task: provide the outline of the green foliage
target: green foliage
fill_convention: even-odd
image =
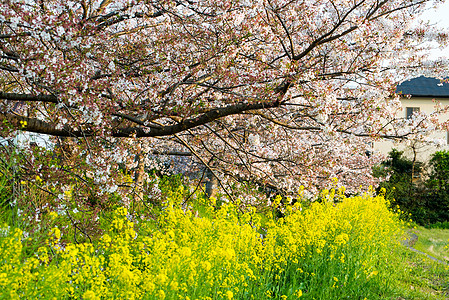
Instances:
[[[403,152],[395,149],[392,149],[387,160],[383,162],[380,166],[376,168],[374,174],[379,177],[385,177],[389,175],[389,179],[379,185],[378,190],[379,192],[383,187],[387,192],[387,198],[391,200],[393,205],[398,205],[402,210],[412,214],[414,221],[418,222],[422,221],[422,216],[427,212],[421,212],[427,208],[423,204],[421,197],[417,197],[417,195],[421,195],[423,191],[421,186],[416,185],[414,181],[415,177],[418,177],[422,170],[423,166],[421,162],[415,162],[403,156]]]
[[[12,197],[12,184],[10,184],[11,177],[10,176],[10,169],[9,171],[10,166],[5,162],[1,160],[0,167],[0,206],[3,207],[8,206],[10,201]]]
[[[438,151],[432,155],[430,162],[431,171],[430,176],[429,185],[440,190],[445,190],[445,191],[449,190],[449,151],[445,150],[441,150],[443,151]]]
[[[449,229],[449,222],[447,221],[443,221],[445,222],[438,222],[431,224],[427,225],[426,228],[433,229]]]
[[[428,209],[433,212],[431,222],[429,223],[434,223],[437,221],[449,221],[449,151],[439,151],[433,154],[429,163],[430,169],[429,179],[425,183],[427,189],[425,196]]]
[[[20,170],[17,166],[22,158],[18,150],[6,144],[4,145],[0,145],[0,220],[6,220],[17,227],[17,209],[16,204],[18,195],[21,191],[23,186],[20,177]]]
[[[410,214],[413,220],[421,225],[427,225],[439,222],[449,221],[449,151],[439,151],[433,154],[429,163],[430,174],[427,179],[422,175],[423,165],[421,162],[415,162],[403,156],[403,153],[394,149],[389,154],[389,158],[375,169],[375,174],[380,177],[390,175],[388,180],[381,183],[378,189],[385,188],[387,191],[387,197],[391,200],[394,205],[398,205],[400,209]]]
[[[389,153],[389,159],[382,164],[393,172],[392,177],[396,182],[401,177],[405,175],[411,177],[413,171],[417,173],[421,172],[422,166],[422,162],[415,162],[415,163],[411,160],[403,157],[403,151],[399,151],[396,149],[392,149]]]

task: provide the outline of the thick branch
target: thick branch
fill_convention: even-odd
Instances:
[[[35,118],[30,118],[17,115],[9,113],[0,113],[0,122],[5,122],[11,124],[15,128],[25,131],[46,134],[54,136],[69,137],[82,137],[91,136],[92,134],[88,132],[69,129],[67,128],[57,129],[55,125]]]
[[[58,100],[56,96],[50,95],[42,95],[44,94],[39,95],[25,94],[12,93],[8,93],[0,92],[0,99],[16,101],[26,101],[43,102],[58,103]]]
[[[18,37],[23,36],[31,36],[31,33],[27,32],[21,32],[23,33],[7,34],[0,34],[0,39],[6,39]]]
[[[191,152],[177,151],[162,151],[154,150],[154,151],[150,153],[154,155],[159,155],[176,156],[192,156],[192,154]]]
[[[160,128],[153,128],[148,132],[143,128],[121,128],[116,130],[112,135],[116,137],[129,137],[133,136],[138,137],[148,137],[167,136],[172,135],[206,124],[223,117],[239,114],[251,110],[279,107],[282,104],[278,101],[274,101],[267,103],[256,103],[252,104],[242,103],[214,109],[210,110],[205,113],[194,118],[183,120],[174,125],[164,126]]]
[[[278,101],[273,101],[268,103],[256,103],[252,104],[242,103],[214,109],[208,111],[196,117],[180,121],[179,124],[163,126],[159,128],[128,127],[124,128],[119,128],[113,131],[111,135],[114,137],[155,137],[172,135],[206,124],[223,117],[242,113],[246,111],[259,109],[279,107],[282,103]],[[31,118],[8,113],[0,113],[0,122],[7,121],[15,127],[25,131],[47,134],[54,136],[67,137],[84,137],[96,135],[94,132],[87,130],[76,130],[72,128],[57,129],[55,125],[35,118]]]
[[[11,66],[5,65],[1,66],[3,65],[0,65],[0,69],[3,70],[11,72],[15,72],[16,73],[20,71],[16,68]]]
[[[55,125],[38,119],[20,116],[9,113],[0,113],[0,122],[6,122],[10,124],[16,128],[25,131],[51,135],[53,136],[68,137],[84,137],[92,135],[85,132],[80,131],[76,131],[64,129],[57,129]]]

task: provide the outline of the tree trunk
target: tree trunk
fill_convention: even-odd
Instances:
[[[135,188],[135,192],[134,201],[137,200],[143,200],[143,181],[145,169],[145,159],[144,154],[143,152],[139,152],[136,156],[136,160],[138,161],[137,169],[136,167],[134,178]]]
[[[208,167],[205,174],[206,180],[205,192],[207,198],[214,197],[215,197],[216,193],[216,189],[218,185],[218,179]]]

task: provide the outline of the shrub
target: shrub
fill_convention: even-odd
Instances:
[[[449,222],[447,221],[443,221],[445,222],[438,222],[431,224],[430,224],[425,227],[432,229],[449,229]]]
[[[442,222],[449,222],[449,151],[438,151],[433,154],[429,163],[430,169],[429,179],[426,182],[427,191],[425,196],[427,201],[427,209],[434,213],[429,218],[429,223]]]
[[[443,151],[439,151],[432,155],[429,165],[430,174],[426,180],[416,180],[417,175],[422,175],[423,165],[421,162],[414,162],[403,156],[403,153],[394,149],[389,154],[389,159],[384,162],[377,168],[376,172],[378,176],[382,176],[391,175],[388,180],[380,184],[378,190],[385,188],[388,192],[388,197],[394,205],[404,211],[417,223],[421,225],[426,225],[438,222],[443,222],[449,220],[449,152]]]
[[[420,198],[415,196],[421,193],[420,187],[414,184],[413,177],[420,174],[422,170],[422,162],[415,162],[403,156],[403,152],[395,149],[392,149],[388,156],[387,160],[381,163],[376,172],[377,176],[382,177],[389,176],[389,179],[379,185],[378,190],[385,188],[388,192],[388,198],[391,199],[394,204],[399,206],[403,210],[409,213],[416,210],[420,205]]]

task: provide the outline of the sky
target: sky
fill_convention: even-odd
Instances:
[[[419,18],[425,21],[430,21],[431,24],[434,24],[442,28],[446,28],[449,32],[449,0],[445,0],[445,1],[442,5],[441,3],[437,9],[428,9],[425,13],[424,11],[423,15]],[[445,56],[445,57],[449,58],[449,46],[443,50],[433,50],[431,53],[432,57],[436,58]]]
[[[449,0],[446,0],[442,5],[441,3],[437,9],[429,9],[425,12],[423,13],[422,18],[424,20],[429,20],[433,23],[437,23],[441,25],[440,26],[449,28]]]

